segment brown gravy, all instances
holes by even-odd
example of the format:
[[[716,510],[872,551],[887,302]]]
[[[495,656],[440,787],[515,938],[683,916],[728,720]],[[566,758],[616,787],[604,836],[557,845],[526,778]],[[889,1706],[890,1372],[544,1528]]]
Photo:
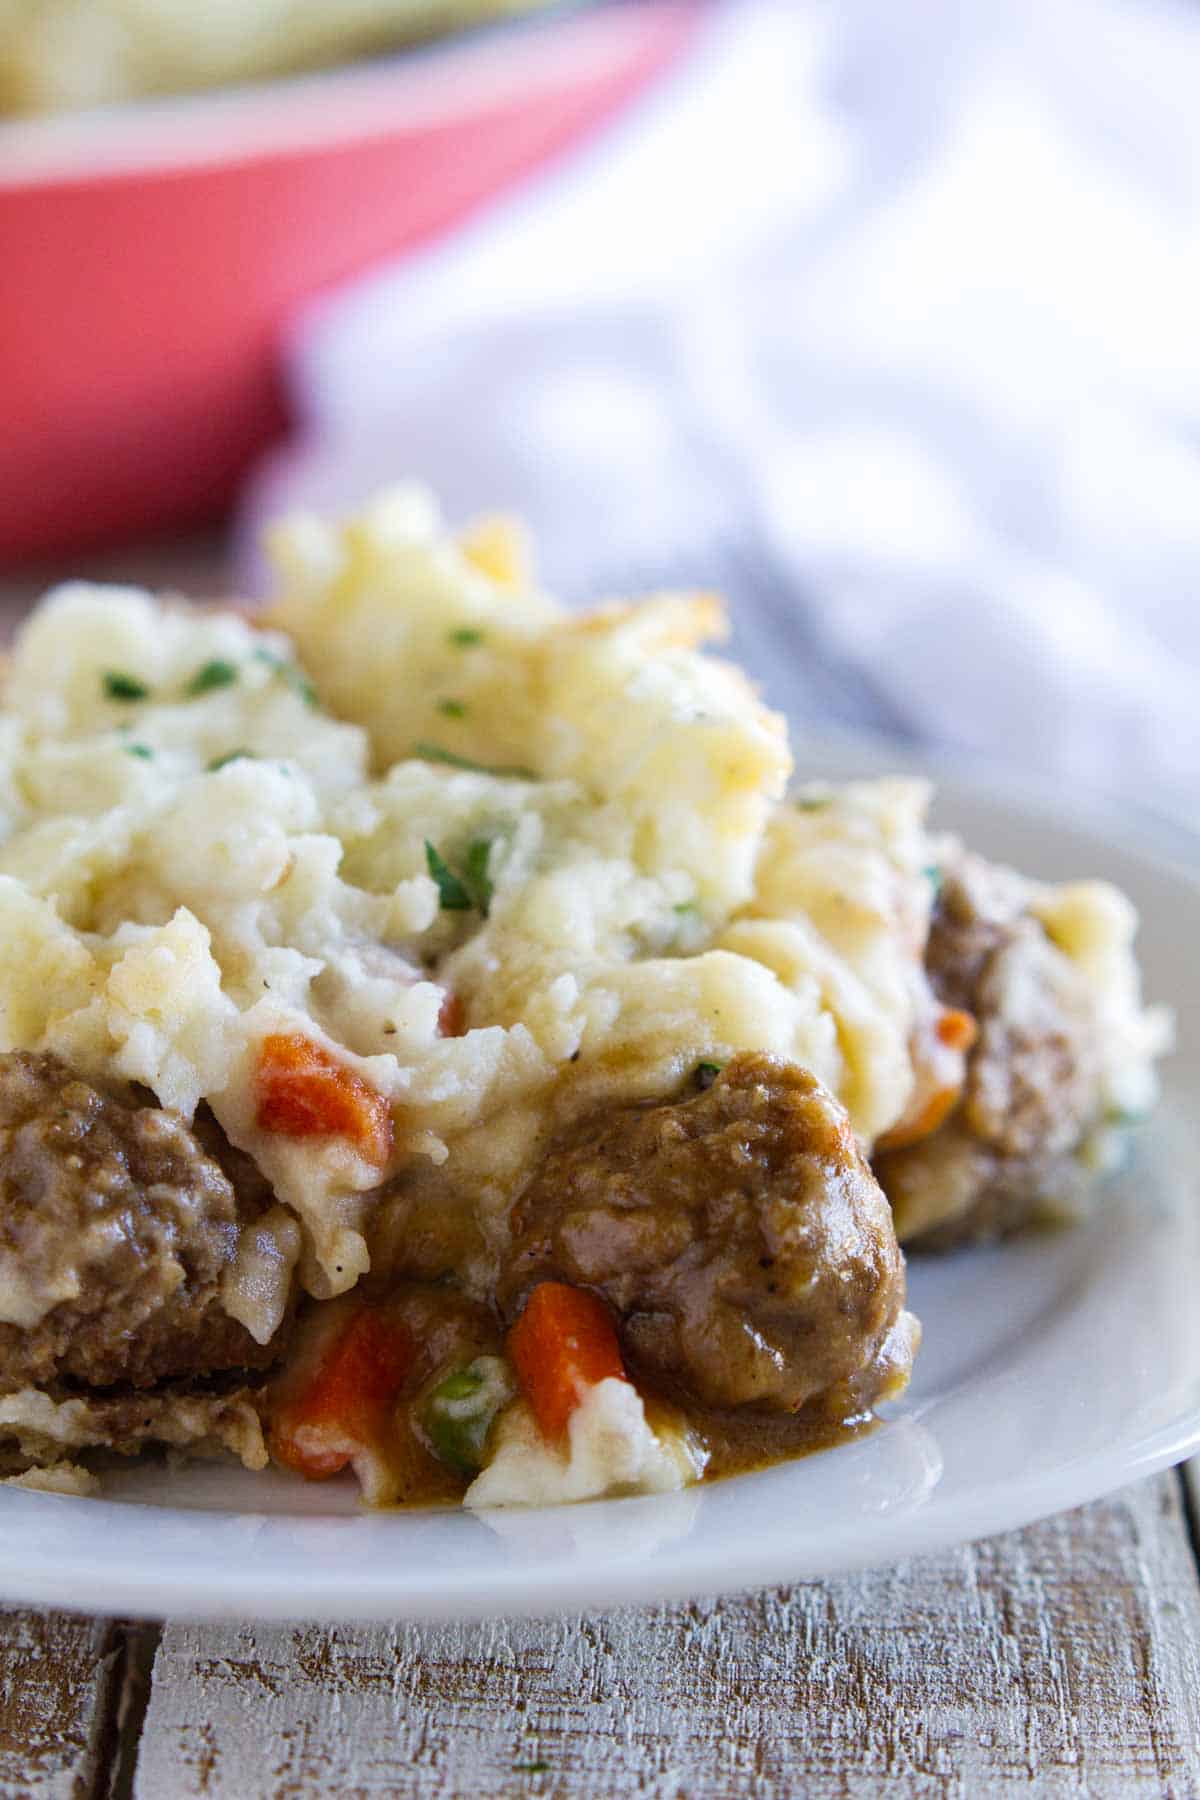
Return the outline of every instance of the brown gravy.
[[[702,1480],[711,1482],[793,1460],[855,1440],[873,1430],[880,1421],[872,1412],[841,1420],[802,1414],[792,1416],[723,1412],[691,1408],[686,1417],[707,1449],[709,1459]],[[392,1505],[399,1510],[459,1505],[470,1482],[431,1456],[412,1431],[406,1431],[388,1461],[401,1495]],[[653,1416],[654,1406],[651,1401],[647,1409]]]

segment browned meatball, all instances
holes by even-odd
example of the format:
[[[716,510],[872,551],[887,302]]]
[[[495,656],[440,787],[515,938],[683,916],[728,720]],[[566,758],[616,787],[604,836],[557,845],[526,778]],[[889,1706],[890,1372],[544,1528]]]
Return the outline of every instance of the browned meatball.
[[[244,1208],[230,1179],[179,1115],[85,1083],[54,1057],[14,1052],[0,1058],[0,1392],[26,1385],[150,1386],[164,1380],[262,1366],[276,1358],[275,1346],[261,1346],[220,1306],[219,1281],[236,1252],[239,1221],[259,1210],[256,1200]]]
[[[489,1290],[495,1262],[488,1249],[472,1185],[450,1167],[438,1167],[414,1158],[413,1163],[372,1195],[366,1224],[373,1278],[384,1283],[400,1279],[434,1282],[452,1275],[478,1294]]]
[[[924,1142],[876,1157],[876,1169],[893,1207],[899,1237],[912,1249],[941,1252],[1010,1235],[1037,1219],[1067,1216],[1081,1203],[1088,1179],[1087,1173],[1075,1156],[1041,1151],[1025,1156],[1000,1154],[977,1137],[955,1116]]]
[[[979,1038],[970,1059],[963,1104],[966,1124],[973,1136],[1005,1156],[1060,1153],[1076,1144],[1094,1107],[1097,1075],[1091,999],[1079,971],[1052,943],[1006,872],[967,856],[944,878],[931,929],[925,964],[936,995],[945,1004],[967,1009],[979,1023]]]
[[[875,1156],[875,1170],[893,1205],[900,1239],[939,1249],[1009,1233],[1052,1204],[1069,1202],[1081,1183],[1072,1155],[1095,1112],[1097,1088],[1095,1019],[1084,980],[1029,911],[1025,884],[1009,872],[966,854],[945,872],[926,951],[926,971],[938,1001],[972,1013],[980,1031],[969,1058],[962,1100],[950,1120],[927,1140]]]
[[[886,1201],[861,1154],[845,1111],[812,1075],[796,1065],[748,1053],[733,1059],[708,1090],[674,1103],[633,1106],[587,1119],[551,1148],[516,1207],[514,1256],[501,1285],[501,1303],[512,1314],[535,1281],[551,1276],[601,1292],[619,1314],[624,1348],[644,1374],[678,1396],[715,1407],[792,1413],[836,1389],[845,1407],[865,1406],[898,1378],[888,1338],[900,1318],[905,1294],[904,1268]]]

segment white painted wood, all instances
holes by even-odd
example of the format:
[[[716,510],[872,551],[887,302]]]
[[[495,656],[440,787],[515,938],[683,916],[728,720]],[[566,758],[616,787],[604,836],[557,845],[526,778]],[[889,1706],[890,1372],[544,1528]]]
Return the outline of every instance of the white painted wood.
[[[1183,1481],[1185,1500],[1189,1510],[1192,1542],[1193,1550],[1200,1565],[1200,1456],[1182,1466],[1180,1473]]]
[[[860,1576],[735,1599],[543,1622],[436,1628],[167,1628],[158,1656],[138,1767],[138,1800],[250,1800],[261,1795],[430,1797],[496,1795],[745,1796],[954,1796],[1188,1796],[1200,1793],[1200,1589],[1175,1476],[1164,1476],[1091,1508],[939,1558]]]
[[[121,1639],[110,1621],[28,1611],[4,1611],[0,1613],[0,1795],[29,1800],[71,1800],[105,1790],[99,1785],[111,1751],[121,1665]]]

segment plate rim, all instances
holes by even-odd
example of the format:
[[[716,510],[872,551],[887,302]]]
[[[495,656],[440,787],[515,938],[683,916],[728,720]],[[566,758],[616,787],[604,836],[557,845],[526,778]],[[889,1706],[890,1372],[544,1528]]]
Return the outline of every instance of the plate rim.
[[[1016,1475],[989,1488],[970,1509],[955,1502],[957,1522],[950,1533],[936,1503],[898,1517],[885,1557],[873,1551],[857,1554],[847,1537],[832,1539],[839,1551],[828,1567],[816,1567],[799,1552],[789,1560],[787,1543],[765,1536],[737,1552],[716,1572],[700,1547],[678,1549],[663,1568],[631,1559],[607,1560],[591,1569],[530,1568],[518,1562],[498,1566],[481,1592],[475,1576],[408,1585],[399,1596],[374,1574],[321,1566],[297,1607],[293,1577],[282,1574],[259,1575],[237,1602],[199,1576],[189,1579],[126,1568],[111,1585],[89,1588],[77,1564],[11,1574],[0,1552],[0,1595],[5,1605],[32,1604],[80,1612],[185,1622],[256,1620],[270,1623],[455,1622],[554,1617],[565,1613],[661,1604],[699,1596],[710,1598],[804,1580],[832,1579],[870,1568],[885,1568],[910,1558],[952,1551],[1006,1531],[1026,1528],[1174,1466],[1200,1451],[1200,1404],[1149,1435],[1135,1456],[1122,1461],[1119,1475],[1098,1476],[1099,1454],[1077,1459],[1043,1480],[1032,1500],[1028,1482]],[[158,1515],[174,1511],[141,1502],[90,1501],[88,1507]],[[76,1497],[25,1492],[21,1497],[56,1507],[80,1505]],[[578,1503],[606,1508],[655,1503],[653,1497]],[[288,1515],[242,1513],[212,1516],[271,1522]],[[541,1597],[520,1598],[519,1588],[533,1580]]]

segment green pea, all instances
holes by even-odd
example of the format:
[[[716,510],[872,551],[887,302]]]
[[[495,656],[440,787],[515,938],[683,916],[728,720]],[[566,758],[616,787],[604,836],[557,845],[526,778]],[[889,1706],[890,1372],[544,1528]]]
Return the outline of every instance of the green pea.
[[[483,1467],[486,1444],[494,1419],[516,1390],[506,1363],[499,1357],[484,1355],[448,1374],[427,1394],[420,1420],[426,1437],[439,1459],[462,1474],[474,1475]]]

